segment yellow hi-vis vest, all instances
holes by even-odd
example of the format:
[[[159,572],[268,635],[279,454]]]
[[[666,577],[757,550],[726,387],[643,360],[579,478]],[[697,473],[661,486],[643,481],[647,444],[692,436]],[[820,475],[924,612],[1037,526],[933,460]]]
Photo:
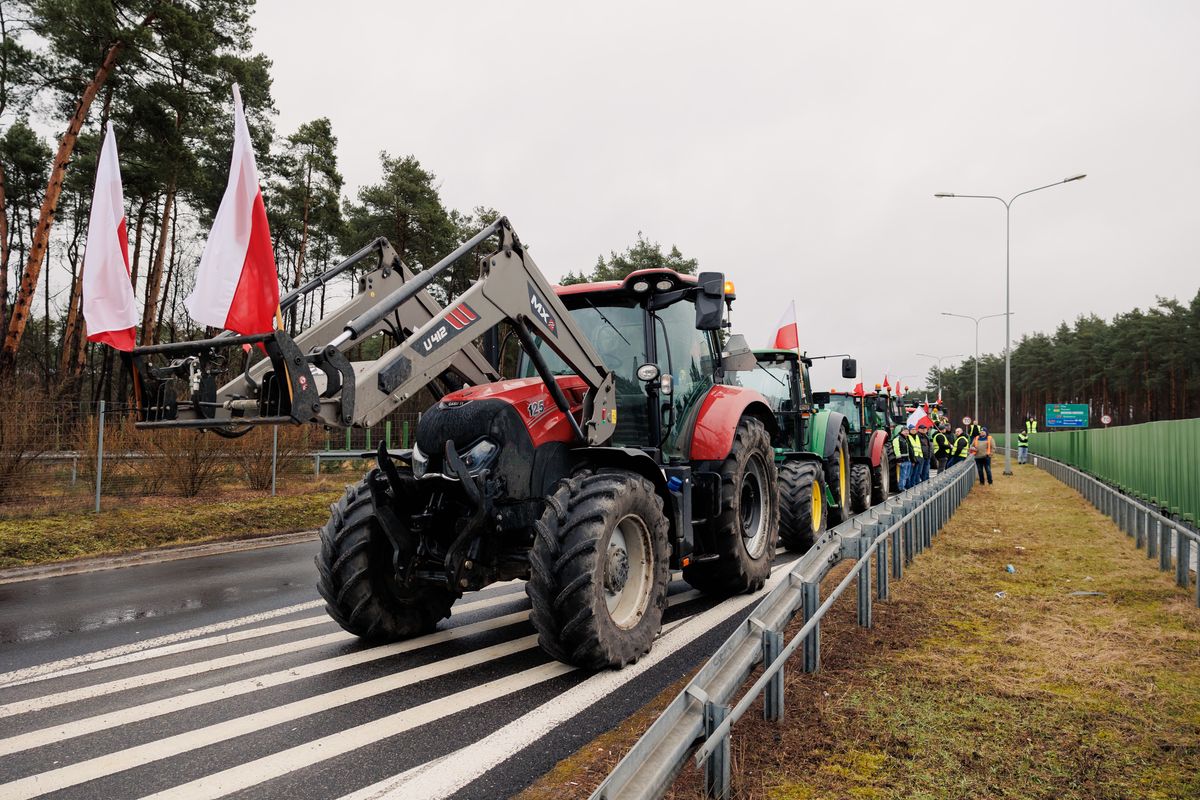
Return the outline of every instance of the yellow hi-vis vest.
[[[918,459],[924,458],[923,449],[918,435],[908,435],[912,452],[914,457]]]

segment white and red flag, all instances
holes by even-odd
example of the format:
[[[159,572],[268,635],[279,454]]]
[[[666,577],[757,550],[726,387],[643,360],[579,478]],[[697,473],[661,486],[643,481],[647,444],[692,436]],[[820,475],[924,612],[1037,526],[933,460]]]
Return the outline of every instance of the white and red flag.
[[[90,341],[106,343],[119,350],[128,351],[134,349],[137,318],[136,300],[130,278],[126,221],[124,215],[123,195],[115,134],[109,122],[99,157],[84,258],[82,284],[82,308]]]
[[[929,428],[934,426],[929,416],[925,407],[921,406],[917,406],[907,419],[906,426],[916,427],[917,428],[925,427]]]
[[[799,350],[798,329],[794,299],[784,312],[777,325],[771,347],[778,349]]]
[[[279,285],[269,228],[258,177],[255,158],[238,87],[234,84],[234,140],[230,176],[197,270],[196,285],[184,303],[192,317],[198,322],[242,334],[266,333],[274,329],[279,315]]]

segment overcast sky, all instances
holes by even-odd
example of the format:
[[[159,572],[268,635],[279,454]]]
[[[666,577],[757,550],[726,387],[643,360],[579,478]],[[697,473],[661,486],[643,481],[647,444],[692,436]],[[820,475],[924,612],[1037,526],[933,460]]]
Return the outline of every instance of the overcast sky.
[[[598,254],[631,245],[639,231],[737,282],[734,324],[756,346],[766,343],[784,306],[796,299],[801,345],[811,354],[851,351],[869,385],[889,372],[924,376],[931,363],[914,353],[971,353],[973,323],[939,316],[943,310],[979,315],[1004,311],[1004,207],[995,201],[933,198],[935,192],[1010,195],[1076,174],[1089,178],[1018,199],[1012,214],[1013,339],[1092,312],[1107,317],[1168,295],[1187,301],[1200,288],[1197,200],[1200,182],[1200,2],[813,3],[604,2],[415,3],[258,0],[256,47],[272,58],[280,135],[317,116],[331,118],[349,193],[379,178],[378,153],[412,154],[439,177],[443,202],[464,211],[482,203],[506,213],[549,277],[592,266]],[[1003,318],[982,323],[981,349],[996,352],[1003,347]],[[834,362],[814,372],[818,386],[843,384]]]

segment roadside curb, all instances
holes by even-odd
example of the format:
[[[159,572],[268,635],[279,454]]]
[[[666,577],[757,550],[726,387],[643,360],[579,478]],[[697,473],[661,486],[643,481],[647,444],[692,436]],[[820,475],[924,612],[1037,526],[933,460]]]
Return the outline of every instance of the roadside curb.
[[[208,542],[203,544],[160,548],[113,556],[80,559],[41,565],[0,570],[0,585],[32,580],[116,569],[134,566],[258,549],[299,543],[316,539],[318,531],[314,529],[295,533],[274,535],[249,539]]]

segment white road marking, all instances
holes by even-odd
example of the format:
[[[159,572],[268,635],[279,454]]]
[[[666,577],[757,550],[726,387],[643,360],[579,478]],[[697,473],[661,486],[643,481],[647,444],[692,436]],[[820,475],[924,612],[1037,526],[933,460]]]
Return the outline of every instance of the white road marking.
[[[423,681],[440,677],[538,647],[535,634],[514,640],[304,699],[75,763],[0,785],[0,796],[10,800],[35,797],[182,754],[194,750],[369,698]]]
[[[450,695],[410,709],[281,751],[149,796],[143,800],[197,800],[223,797],[325,760],[336,757],[469,708],[524,690],[541,683],[577,671],[574,666],[553,662]],[[709,628],[760,597],[756,595],[736,598],[724,604],[672,625],[667,633],[660,637],[651,652],[636,664],[622,670],[599,673],[590,680],[613,677],[612,688],[617,688],[701,635]],[[701,594],[693,590],[671,597],[669,602],[673,605],[696,599]],[[571,714],[577,713],[606,695],[593,690],[587,693],[590,699]],[[577,689],[573,688],[563,698],[573,697]],[[503,729],[513,729],[515,722]]]
[[[378,741],[435,721],[449,715],[517,692],[575,671],[574,667],[558,662],[551,662],[420,705],[413,708],[252,761],[146,797],[144,800],[198,800],[202,798],[217,798],[286,774],[314,763],[345,754]]]
[[[0,674],[0,689],[66,676],[217,645],[231,643],[334,621],[326,613],[269,626],[193,640],[191,638],[233,628],[242,627],[273,618],[325,606],[322,599],[200,627],[45,664]],[[492,598],[453,607],[453,613],[461,613],[478,607]],[[489,588],[523,583],[520,579],[493,584]],[[513,597],[517,593],[507,592],[496,597]]]
[[[340,630],[332,633],[179,666],[0,705],[0,718],[44,709],[149,685],[249,663],[313,648],[356,639],[353,634]],[[326,614],[320,616],[243,632],[241,639],[264,635],[267,630],[272,633],[320,623],[333,622]],[[458,614],[502,604],[517,599],[511,594],[504,594],[465,604],[456,609]],[[237,633],[218,637],[207,646],[240,640],[233,638]],[[90,665],[86,670],[98,669],[101,665]],[[420,638],[408,642],[421,642]],[[107,661],[102,666],[111,666]]]
[[[195,637],[252,624],[285,615],[310,610],[324,605],[324,601],[312,601],[186,630],[111,648],[0,674],[0,688],[49,677],[54,677],[66,670],[83,671],[75,668],[83,665]]]
[[[347,795],[340,800],[377,800],[381,798],[403,798],[407,800],[421,800],[447,797],[502,763],[640,676],[711,628],[763,598],[763,594],[737,596],[698,615],[681,621],[659,639],[652,650],[638,662],[621,670],[598,673],[558,696],[468,746]],[[765,588],[769,592],[787,573],[777,569]]]
[[[524,621],[528,618],[528,610],[440,631],[422,637],[364,650],[222,685],[199,690],[21,734],[0,740],[0,757],[107,729],[243,695],[438,644]],[[338,693],[332,692],[315,697],[327,697]],[[406,675],[410,670],[395,675]],[[331,708],[342,703],[334,703]]]

